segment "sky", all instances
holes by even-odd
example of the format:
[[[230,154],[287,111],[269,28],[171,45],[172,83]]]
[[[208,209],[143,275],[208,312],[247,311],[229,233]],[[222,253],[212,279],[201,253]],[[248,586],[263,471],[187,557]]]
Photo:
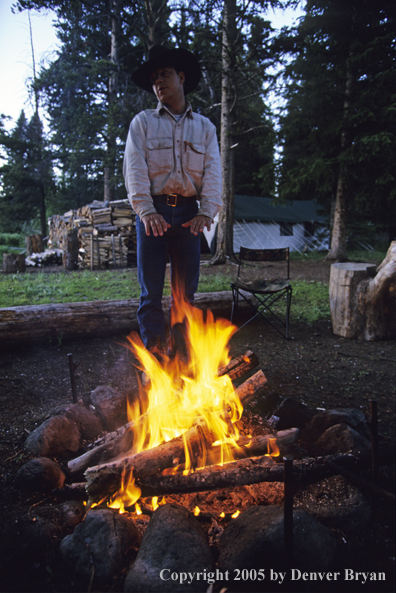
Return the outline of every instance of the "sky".
[[[12,129],[23,108],[28,119],[33,115],[33,105],[28,95],[27,84],[33,73],[28,11],[14,14],[10,10],[15,0],[0,0],[0,114],[11,116],[12,120],[5,125],[8,130]],[[36,67],[37,73],[42,64],[48,63],[56,50],[58,43],[53,26],[54,16],[49,12],[30,11]],[[271,19],[273,27],[278,28],[285,25],[291,25],[296,18],[301,15],[301,10],[269,14],[267,18]]]

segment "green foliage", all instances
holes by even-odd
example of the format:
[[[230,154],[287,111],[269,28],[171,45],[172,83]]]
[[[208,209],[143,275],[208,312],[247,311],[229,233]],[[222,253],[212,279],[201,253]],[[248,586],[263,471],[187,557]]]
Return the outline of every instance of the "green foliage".
[[[28,123],[23,110],[14,128],[9,134],[1,125],[0,130],[0,145],[3,145],[6,158],[5,164],[0,167],[0,231],[21,231],[34,220],[38,221],[42,235],[46,236],[46,206],[52,195],[54,188],[54,183],[52,167],[52,158],[49,152],[41,121],[36,112]]]
[[[2,259],[3,254],[11,253],[20,254],[26,250],[24,240],[25,242],[25,236],[20,234],[14,233],[0,233],[0,258]]]
[[[280,122],[283,151],[279,172],[281,196],[291,199],[318,199],[329,208],[335,193],[340,166],[343,167],[350,220],[364,219],[386,225],[391,236],[396,230],[396,72],[394,67],[396,56],[394,22],[395,14],[394,3],[390,0],[349,0],[309,0],[306,5],[306,14],[297,29],[277,40],[280,47],[293,55],[293,59],[285,69],[284,74],[288,82],[286,93],[287,109]]]

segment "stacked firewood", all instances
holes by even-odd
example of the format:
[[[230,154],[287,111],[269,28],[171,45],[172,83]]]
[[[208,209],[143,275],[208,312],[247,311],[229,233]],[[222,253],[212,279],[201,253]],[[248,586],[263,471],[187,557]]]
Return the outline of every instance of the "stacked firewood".
[[[111,202],[103,202],[95,201],[75,211],[71,210],[62,215],[54,215],[48,220],[49,228],[48,247],[53,248],[57,247],[66,253],[67,249],[67,236],[71,229],[78,229],[79,250],[78,261],[78,268],[98,269],[131,267],[136,265],[136,242],[135,215],[127,199]]]

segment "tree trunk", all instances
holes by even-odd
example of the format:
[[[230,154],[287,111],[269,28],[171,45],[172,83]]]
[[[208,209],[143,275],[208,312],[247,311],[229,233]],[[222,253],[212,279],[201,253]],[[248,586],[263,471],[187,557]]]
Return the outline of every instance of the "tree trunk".
[[[347,192],[345,180],[346,176],[345,164],[341,162],[340,165],[336,192],[334,218],[331,239],[331,247],[326,259],[330,261],[342,262],[347,260]],[[349,140],[347,134],[347,121],[349,114],[349,110],[352,91],[353,78],[350,64],[350,60],[347,60],[347,67],[345,89],[345,94],[343,112],[343,119],[341,137],[341,159],[343,151],[347,148]]]
[[[216,251],[211,264],[223,264],[227,257],[234,259],[233,240],[234,206],[233,175],[233,157],[231,148],[232,144],[233,103],[235,91],[233,78],[235,59],[235,50],[234,46],[236,35],[236,0],[224,0],[223,11],[222,50],[222,84],[221,107],[221,123],[220,142],[222,177],[222,205],[219,215],[219,219],[217,227],[217,236]]]
[[[116,126],[114,120],[114,113],[118,95],[118,42],[120,31],[120,0],[110,0],[111,20],[111,46],[110,59],[112,66],[112,70],[109,78],[108,95],[107,130],[107,144],[104,175],[104,201],[110,201],[115,199],[115,186],[114,182],[116,150]]]
[[[383,340],[396,338],[396,240],[391,245],[384,260],[378,268],[375,275],[375,266],[371,264],[343,263],[336,263],[331,266],[329,292],[330,290],[330,306],[333,331],[336,335],[354,339],[361,338],[367,340]]]
[[[148,34],[148,48],[152,47],[160,44],[164,35],[164,24],[167,20],[167,14],[170,10],[167,6],[167,0],[145,0]]]

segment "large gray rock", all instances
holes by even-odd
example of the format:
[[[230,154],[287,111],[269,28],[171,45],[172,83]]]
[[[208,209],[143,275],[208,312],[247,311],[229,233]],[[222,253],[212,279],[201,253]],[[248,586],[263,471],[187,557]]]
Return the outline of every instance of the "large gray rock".
[[[192,514],[185,508],[175,504],[167,504],[158,508],[152,516],[142,541],[137,557],[128,574],[125,583],[124,591],[140,593],[172,593],[205,592],[209,586],[207,581],[193,579],[192,583],[188,583],[187,579],[181,582],[183,578],[180,574],[195,573],[212,570],[214,564],[207,538],[201,526]],[[179,575],[178,579],[173,580],[172,574]]]
[[[235,569],[258,569],[281,571],[286,571],[284,551],[284,510],[282,506],[276,505],[250,507],[227,525],[220,539],[219,570],[229,570],[231,574],[235,574]],[[322,525],[305,511],[296,509],[293,513],[293,551],[292,566],[305,571],[326,571],[330,569],[335,559],[337,545],[335,539],[328,529]]]
[[[63,416],[55,416],[46,420],[29,435],[25,442],[25,448],[37,456],[53,458],[58,457],[64,459],[68,459],[74,456],[80,448],[82,439],[79,431],[75,423]]]
[[[69,570],[77,577],[89,582],[93,571],[95,582],[98,586],[106,583],[113,577],[118,575],[129,563],[131,559],[132,548],[139,543],[139,534],[132,520],[108,509],[97,509],[88,512],[84,521],[76,527],[73,533],[62,540],[60,547],[62,560]]]
[[[356,431],[366,438],[370,439],[370,433],[364,413],[360,410],[356,409],[342,408],[322,411],[314,416],[301,432],[300,437],[300,441],[303,447],[308,449],[314,446],[316,441],[324,431],[334,425],[343,423],[348,425]]]
[[[371,515],[371,506],[368,497],[358,488],[339,475],[324,479],[319,482],[312,484],[297,492],[294,497],[294,506],[306,510],[326,527],[333,529],[340,529],[345,534],[362,532],[367,528]]]
[[[332,426],[324,431],[316,441],[315,446],[316,455],[329,455],[347,453],[357,454],[362,453],[368,453],[371,449],[371,443],[368,439],[352,428],[348,424],[341,423]]]
[[[57,407],[50,416],[56,416],[60,415],[64,416],[76,424],[83,440],[94,440],[103,432],[104,426],[94,411],[80,404],[68,404],[68,405]]]
[[[5,527],[4,540],[7,544],[7,550],[2,550],[10,559],[17,558],[19,563],[22,557],[31,560],[43,561],[48,553],[53,553],[59,544],[62,537],[68,534],[83,520],[85,513],[85,508],[82,502],[69,501],[60,504],[38,505],[21,515],[14,513],[6,523]]]
[[[29,461],[18,470],[15,480],[15,486],[21,490],[45,492],[50,492],[54,489],[63,487],[66,478],[65,474],[59,465],[49,458],[43,457],[39,457]]]
[[[96,414],[103,424],[106,430],[113,431],[127,423],[127,400],[126,395],[108,386],[98,386],[90,395],[90,402],[94,409]]]

